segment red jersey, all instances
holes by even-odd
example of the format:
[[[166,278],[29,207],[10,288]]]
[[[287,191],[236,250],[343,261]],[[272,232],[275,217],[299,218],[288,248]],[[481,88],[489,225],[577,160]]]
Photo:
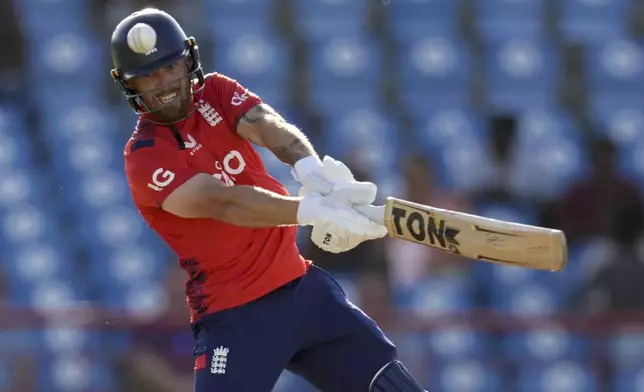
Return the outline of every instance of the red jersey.
[[[180,266],[188,272],[186,293],[193,323],[201,315],[244,304],[260,297],[304,274],[309,264],[300,254],[296,244],[296,227],[279,227],[258,229],[239,227],[213,219],[187,219],[178,217],[161,209],[164,199],[177,188],[198,173],[210,174],[228,185],[253,185],[287,196],[287,190],[267,172],[259,155],[251,144],[237,134],[236,129],[241,115],[261,102],[260,98],[228,77],[216,73],[207,76],[203,96],[195,112],[176,126],[185,143],[185,150],[179,149],[177,141],[169,128],[140,119],[132,136],[125,147],[125,169],[134,202],[144,219],[178,255]]]

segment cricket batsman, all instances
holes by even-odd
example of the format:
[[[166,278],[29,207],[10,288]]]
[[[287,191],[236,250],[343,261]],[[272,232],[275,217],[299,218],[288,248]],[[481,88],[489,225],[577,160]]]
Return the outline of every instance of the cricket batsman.
[[[312,225],[312,241],[329,252],[344,252],[364,241],[386,236],[382,207],[372,206],[359,214],[353,206],[368,206],[376,199],[376,184],[355,181],[348,167],[328,156],[321,160],[302,132],[284,120],[276,111],[236,81],[218,73],[204,74],[195,39],[187,36],[175,19],[161,10],[146,8],[123,19],[114,30],[110,44],[114,66],[111,75],[140,119],[124,150],[125,170],[133,199],[143,218],[179,256],[179,264],[187,273],[186,293],[195,341],[195,392],[269,392],[285,368],[301,376],[323,392],[425,392],[397,359],[396,348],[371,319],[349,301],[331,276],[301,256],[296,245],[296,227]],[[268,173],[253,145],[266,147],[287,164],[302,187],[296,198]]]

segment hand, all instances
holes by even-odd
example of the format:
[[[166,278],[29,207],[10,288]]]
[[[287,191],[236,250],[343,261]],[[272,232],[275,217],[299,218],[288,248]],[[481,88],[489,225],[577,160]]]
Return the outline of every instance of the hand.
[[[384,237],[387,233],[387,229],[382,224],[371,219],[358,212],[344,201],[350,198],[351,190],[339,190],[327,196],[323,196],[318,193],[311,192],[302,199],[298,211],[298,220],[301,225],[313,225],[312,241],[320,248],[335,253],[348,250],[367,240]],[[374,216],[378,216],[377,212]]]
[[[375,200],[377,189],[375,184],[368,182],[357,182],[348,167],[341,162],[327,156],[320,165],[311,156],[307,164],[299,166],[300,176],[297,172],[298,165],[293,174],[296,179],[300,178],[304,185],[299,192],[300,197],[312,193],[324,195],[330,195],[333,199],[351,206],[357,211],[377,223],[384,224],[384,206],[374,206],[368,205]],[[372,238],[361,235],[344,236],[335,225],[314,225],[311,235],[311,239],[319,248],[332,253],[341,253],[352,249],[361,243]]]
[[[344,163],[327,156],[320,162],[318,158],[311,156],[297,162],[292,172],[294,178],[302,184],[304,190],[318,193],[324,196],[331,194],[339,186],[343,189],[350,189],[354,191],[348,194],[348,203],[359,205],[368,205],[374,202],[377,192],[377,186],[371,182],[360,182],[356,181],[351,171]]]

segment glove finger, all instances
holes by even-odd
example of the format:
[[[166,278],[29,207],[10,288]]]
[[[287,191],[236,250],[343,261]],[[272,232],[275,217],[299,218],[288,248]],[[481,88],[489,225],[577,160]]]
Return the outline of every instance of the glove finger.
[[[336,182],[346,182],[355,181],[353,174],[349,168],[345,164],[341,162],[336,160],[329,156],[325,156],[323,160],[323,165],[322,170],[326,177],[332,179]]]
[[[328,195],[333,191],[333,187],[332,183],[328,181],[322,176],[317,173],[311,173],[307,178],[306,185],[309,190],[319,193],[323,195]]]
[[[385,214],[386,206],[361,205],[357,205],[353,208],[371,220],[379,224],[384,225],[385,219]]]
[[[368,182],[346,182],[344,183],[339,183],[334,185],[333,192],[330,196],[334,200],[345,202],[350,204],[365,205],[370,204],[374,202],[377,194],[377,187],[374,183]]]

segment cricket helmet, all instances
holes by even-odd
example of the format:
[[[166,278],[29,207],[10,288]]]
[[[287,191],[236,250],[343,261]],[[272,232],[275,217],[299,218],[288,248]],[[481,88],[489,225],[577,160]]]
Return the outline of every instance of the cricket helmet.
[[[181,26],[172,16],[165,12],[157,9],[148,8],[135,12],[124,19],[116,26],[111,39],[111,52],[114,69],[110,72],[112,77],[135,112],[140,115],[149,114],[163,109],[163,105],[159,101],[159,108],[151,110],[146,106],[141,97],[146,94],[154,96],[155,92],[163,90],[163,87],[150,91],[136,91],[128,87],[126,82],[138,76],[149,74],[158,69],[167,66],[180,59],[188,58],[188,78],[192,86],[192,95],[185,98],[188,104],[194,106],[186,113],[190,114],[196,107],[198,100],[195,96],[203,93],[204,83],[204,73],[200,61],[198,46],[194,37],[188,37]]]

